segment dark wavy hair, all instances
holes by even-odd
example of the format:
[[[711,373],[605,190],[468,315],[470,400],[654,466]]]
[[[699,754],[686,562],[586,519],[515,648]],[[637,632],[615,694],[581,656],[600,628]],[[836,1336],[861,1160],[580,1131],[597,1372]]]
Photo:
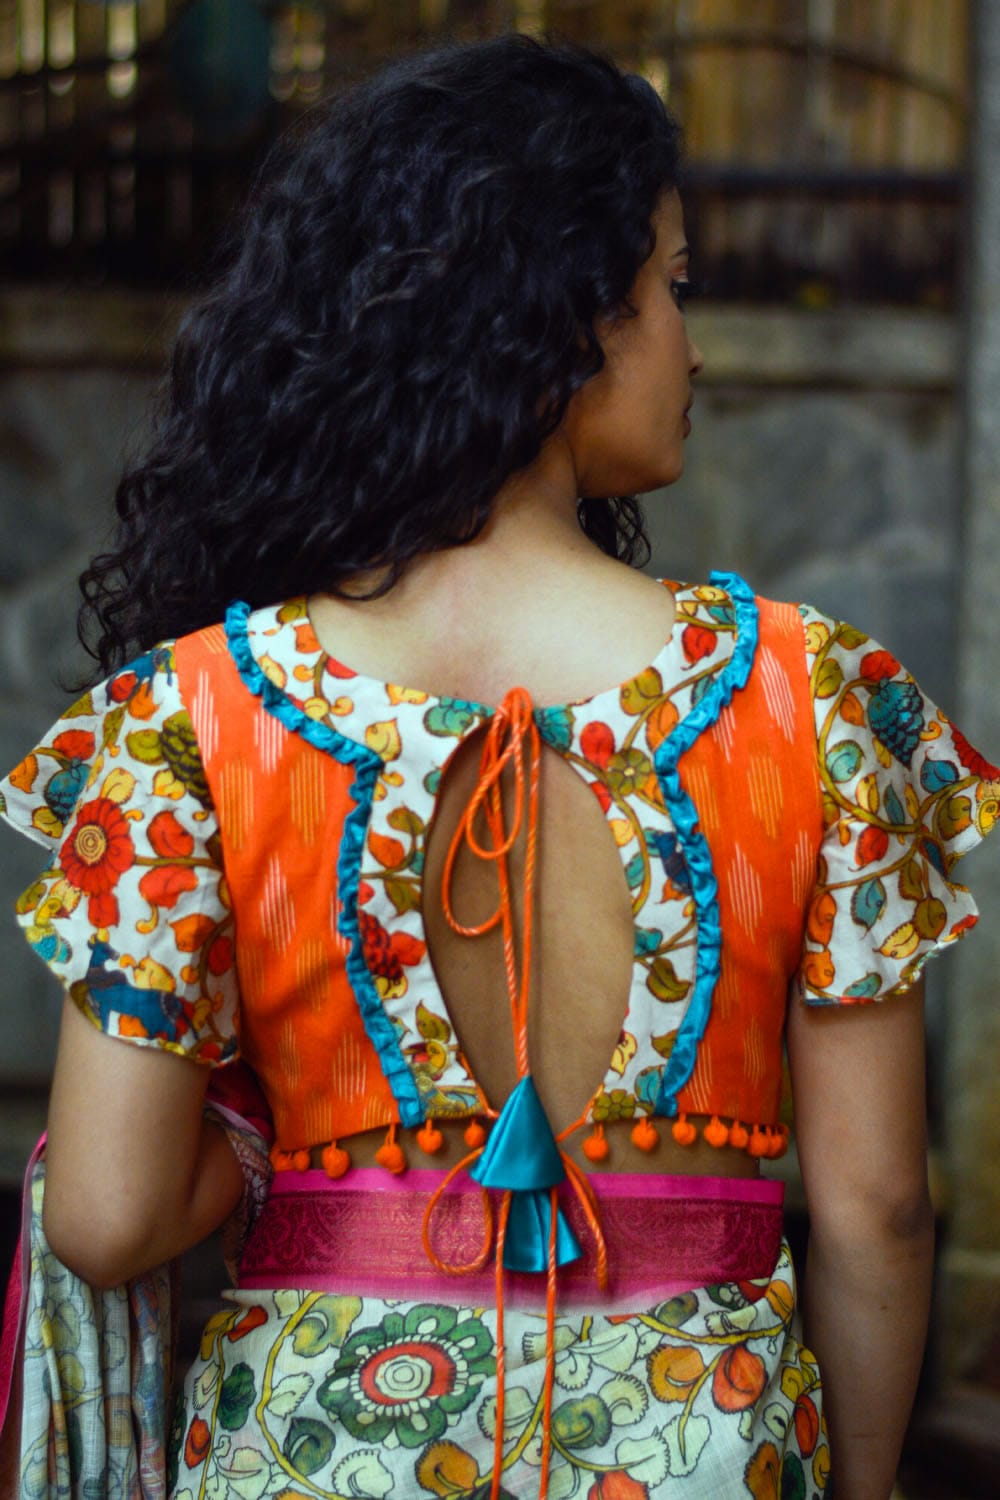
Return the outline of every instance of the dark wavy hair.
[[[187,311],[174,346],[166,388],[149,448],[124,474],[116,490],[117,527],[111,545],[82,575],[81,639],[106,674],[138,649],[217,621],[235,596],[258,606],[307,591],[341,592],[353,574],[386,570],[371,596],[387,591],[414,555],[470,541],[483,529],[503,482],[534,460],[578,389],[605,363],[594,321],[634,314],[627,293],[654,244],[650,221],[661,194],[676,185],[681,133],[651,85],[584,47],[512,35],[405,56],[327,104],[272,150],[234,234],[220,280]],[[633,563],[649,557],[643,518],[635,497],[585,497],[578,506],[582,529],[607,553]]]

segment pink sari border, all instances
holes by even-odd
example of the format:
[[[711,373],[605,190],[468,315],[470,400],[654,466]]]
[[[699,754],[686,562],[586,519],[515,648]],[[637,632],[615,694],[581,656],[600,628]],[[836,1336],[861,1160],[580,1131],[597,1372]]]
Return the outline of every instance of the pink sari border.
[[[684,1291],[731,1281],[767,1283],[777,1260],[781,1241],[784,1185],[779,1181],[651,1174],[592,1174],[611,1269],[607,1293],[600,1293],[596,1279],[596,1244],[575,1195],[566,1183],[560,1188],[561,1205],[584,1252],[580,1259],[559,1269],[559,1303],[562,1308],[587,1307],[609,1313],[651,1306]],[[334,1182],[321,1171],[278,1173],[263,1211],[245,1247],[238,1282],[242,1291],[295,1289],[388,1299],[423,1300],[484,1307],[496,1306],[495,1266],[491,1258],[481,1271],[453,1275],[438,1269],[424,1253],[421,1237],[425,1206],[443,1177],[440,1171],[410,1170],[399,1178],[377,1169],[354,1169]],[[468,1178],[451,1184],[436,1206],[431,1241],[440,1260],[459,1267],[475,1260],[484,1240],[483,1190]],[[545,1298],[545,1276],[506,1272],[503,1297],[510,1305],[542,1309]],[[494,1223],[498,1198],[493,1194]]]

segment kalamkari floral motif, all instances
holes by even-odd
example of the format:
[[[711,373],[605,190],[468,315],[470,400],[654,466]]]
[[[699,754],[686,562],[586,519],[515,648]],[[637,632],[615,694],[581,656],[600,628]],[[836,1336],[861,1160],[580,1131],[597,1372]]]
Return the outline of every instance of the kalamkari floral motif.
[[[179,692],[171,645],[149,652],[75,702],[42,743],[6,778],[0,812],[54,852],[49,866],[19,899],[16,912],[29,942],[62,981],[85,1015],[109,1034],[183,1053],[205,1063],[218,1063],[236,1055],[234,1024],[237,1000],[233,918],[228,905],[218,830],[192,724]]]
[[[210,1319],[175,1417],[169,1475],[171,1500],[218,1494],[229,1500],[310,1494],[412,1500],[419,1496],[480,1498],[489,1494],[497,1414],[495,1312],[453,1304],[398,1302],[290,1290],[229,1293],[230,1306]],[[790,1332],[795,1290],[786,1246],[770,1278],[687,1291],[646,1310],[614,1316],[579,1314],[557,1317],[549,1495],[558,1500],[776,1500],[781,1494],[819,1500],[827,1488],[830,1463],[817,1362]],[[507,1310],[504,1463],[500,1494],[511,1500],[538,1494],[546,1339],[544,1314]]]
[[[388,1311],[376,1326],[355,1330],[342,1346],[337,1362],[317,1390],[317,1401],[331,1417],[341,1422],[355,1438],[418,1449],[442,1435],[476,1399],[485,1377],[495,1374],[492,1337],[475,1316],[461,1317],[453,1307],[417,1305],[404,1312]]]
[[[826,830],[808,914],[801,982],[805,999],[813,1003],[872,1001],[912,986],[928,957],[960,936],[976,922],[976,909],[966,888],[951,879],[954,862],[994,828],[1000,804],[1000,771],[974,750],[893,656],[859,630],[802,607],[817,731],[818,765]]]

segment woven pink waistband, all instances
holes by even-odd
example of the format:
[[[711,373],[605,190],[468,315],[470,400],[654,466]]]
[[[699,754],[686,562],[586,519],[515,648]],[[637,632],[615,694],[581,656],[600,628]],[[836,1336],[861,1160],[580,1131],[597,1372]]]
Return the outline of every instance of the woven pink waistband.
[[[559,1301],[562,1308],[584,1305],[608,1311],[646,1305],[700,1286],[770,1277],[781,1244],[783,1184],[774,1180],[596,1173],[590,1176],[608,1249],[609,1285],[606,1294],[597,1292],[595,1246],[575,1194],[560,1188],[561,1204],[583,1250],[583,1257],[559,1269]],[[494,1267],[457,1277],[438,1271],[423,1254],[420,1229],[429,1197],[442,1179],[439,1171],[412,1169],[397,1178],[380,1169],[355,1169],[335,1182],[319,1171],[278,1173],[262,1213],[245,1246],[238,1279],[241,1289],[301,1288],[350,1295],[439,1301],[486,1307],[495,1306]],[[442,1259],[459,1264],[473,1260],[482,1243],[483,1213],[480,1187],[465,1177],[453,1183],[440,1201],[434,1219],[434,1249]],[[545,1276],[508,1272],[503,1295],[510,1306],[544,1307]]]

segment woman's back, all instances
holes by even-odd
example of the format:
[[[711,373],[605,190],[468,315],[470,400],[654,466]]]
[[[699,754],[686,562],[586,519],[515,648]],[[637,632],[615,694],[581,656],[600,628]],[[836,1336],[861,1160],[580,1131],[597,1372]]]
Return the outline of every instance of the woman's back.
[[[513,686],[525,686],[537,708],[574,704],[635,677],[660,654],[675,625],[672,591],[587,549],[553,545],[549,517],[525,515],[511,527],[507,516],[473,547],[421,559],[384,600],[354,603],[322,597],[310,600],[310,616],[324,649],[364,675],[493,705]],[[625,1021],[635,944],[632,897],[608,818],[586,777],[543,740],[539,808],[539,858],[531,976],[531,1062],[535,1082],[554,1129],[576,1122],[602,1082]],[[437,800],[423,877],[423,920],[434,968],[472,1072],[493,1106],[502,1104],[517,1076],[499,929],[473,939],[456,933],[445,917],[441,896],[446,851],[477,784],[484,729],[464,741],[448,763]],[[455,914],[466,925],[482,922],[497,906],[496,871],[461,847],[453,875]],[[668,1144],[653,1157],[630,1148],[623,1129],[611,1164],[619,1170],[667,1170],[668,1157],[698,1171],[689,1153]],[[525,827],[512,849],[511,870],[517,930],[522,933]],[[504,775],[504,804],[509,817],[514,805],[513,774]],[[718,1170],[718,1153],[705,1152],[701,1170]],[[452,1138],[445,1161],[458,1154],[460,1140]],[[755,1170],[744,1158],[734,1170]]]

